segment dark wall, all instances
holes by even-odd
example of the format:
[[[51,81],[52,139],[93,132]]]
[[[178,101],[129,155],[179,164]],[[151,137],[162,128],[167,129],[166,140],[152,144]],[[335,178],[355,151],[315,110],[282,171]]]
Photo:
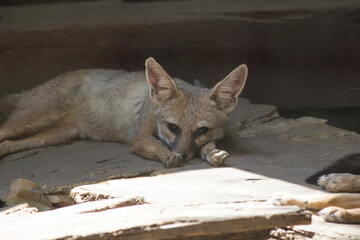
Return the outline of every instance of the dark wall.
[[[80,68],[121,68],[129,70],[142,70],[146,58],[153,55],[171,75],[191,81],[195,78],[201,80],[205,85],[212,86],[239,64],[244,63],[248,64],[249,70],[248,82],[243,94],[253,102],[273,104],[283,109],[314,108],[333,108],[360,107],[360,2],[358,8],[350,7],[312,8],[308,6],[302,8],[265,10],[241,11],[241,5],[239,11],[219,12],[203,17],[191,8],[191,1],[184,1],[184,7],[176,10],[182,17],[181,21],[153,21],[161,17],[161,11],[156,11],[151,16],[152,6],[168,5],[173,3],[164,1],[153,3],[142,3],[138,6],[145,6],[150,15],[145,17],[139,12],[140,23],[135,16],[133,22],[108,22],[102,20],[107,16],[100,15],[93,17],[89,23],[73,24],[65,21],[69,16],[64,14],[64,24],[53,28],[40,27],[36,28],[19,27],[15,24],[8,27],[2,25],[0,29],[0,95],[17,92],[41,83],[63,72]],[[136,3],[124,6],[137,7]],[[5,11],[9,8],[2,8],[0,12]],[[216,9],[216,5],[207,7]]]

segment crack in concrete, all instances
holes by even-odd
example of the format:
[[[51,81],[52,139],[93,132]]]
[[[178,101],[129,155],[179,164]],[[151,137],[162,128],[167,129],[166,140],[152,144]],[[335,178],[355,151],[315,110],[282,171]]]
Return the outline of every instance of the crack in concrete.
[[[21,160],[25,158],[39,154],[42,151],[40,150],[35,150],[28,153],[24,153],[26,154],[20,156],[19,157],[7,160],[0,161],[0,165],[4,165],[9,163]]]

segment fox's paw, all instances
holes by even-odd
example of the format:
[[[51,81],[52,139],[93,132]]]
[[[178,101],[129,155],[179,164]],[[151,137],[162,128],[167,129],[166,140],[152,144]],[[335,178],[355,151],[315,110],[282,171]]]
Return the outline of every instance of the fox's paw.
[[[318,215],[324,219],[325,221],[332,222],[342,223],[347,222],[347,212],[345,209],[337,207],[328,207],[318,212]]]
[[[268,201],[269,202],[276,206],[290,205],[291,200],[293,197],[293,195],[288,193],[280,192],[278,192],[271,195]]]
[[[270,197],[268,201],[269,202],[276,206],[282,206],[286,205],[293,206],[298,206],[302,208],[308,209],[309,205],[309,202],[308,197],[295,195],[289,193],[277,192],[279,193],[275,193],[271,196]]]
[[[217,149],[215,149],[211,151],[206,155],[206,159],[211,165],[215,166],[219,166],[221,165],[228,159],[229,155],[226,151],[221,150]]]
[[[355,175],[345,173],[341,174],[330,174],[321,176],[318,181],[318,184],[323,187],[327,190],[331,192],[351,192],[358,191],[358,190],[360,183],[359,177]]]
[[[163,160],[163,163],[166,168],[180,167],[182,163],[182,159],[183,160],[181,155],[177,153],[173,152],[170,154],[165,156]]]

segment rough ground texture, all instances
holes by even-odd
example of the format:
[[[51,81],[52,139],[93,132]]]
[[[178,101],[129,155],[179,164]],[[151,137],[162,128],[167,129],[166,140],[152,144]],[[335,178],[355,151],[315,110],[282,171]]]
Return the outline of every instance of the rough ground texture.
[[[39,221],[39,230],[44,238],[58,237],[60,224],[70,224],[70,219],[78,221],[80,226],[61,232],[75,238],[80,237],[94,237],[124,234],[131,239],[132,233],[141,234],[145,238],[186,236],[191,237],[209,234],[215,236],[220,234],[212,224],[213,220],[228,230],[223,232],[232,236],[234,229],[247,229],[247,234],[236,232],[234,239],[241,239],[240,235],[244,234],[246,240],[252,234],[265,234],[257,229],[244,227],[253,220],[253,226],[260,226],[268,235],[269,228],[282,227],[299,223],[305,223],[304,215],[295,208],[276,208],[265,202],[272,192],[284,191],[296,194],[324,194],[316,186],[307,184],[305,180],[316,173],[336,163],[340,158],[359,153],[360,136],[354,133],[328,126],[325,120],[305,117],[297,119],[284,119],[279,116],[274,105],[255,105],[244,99],[240,99],[239,105],[232,117],[231,135],[220,144],[231,156],[224,167],[214,168],[199,159],[191,160],[182,167],[174,169],[164,169],[160,163],[143,159],[130,153],[127,146],[119,143],[102,143],[86,141],[79,141],[66,145],[29,150],[8,156],[0,161],[0,198],[5,199],[11,180],[22,177],[33,181],[41,186],[46,185],[46,193],[69,192],[75,186],[115,179],[121,179],[90,186],[83,186],[73,189],[73,195],[79,194],[84,199],[96,199],[104,197],[113,202],[99,203],[88,208],[82,204],[49,212],[35,214],[28,210],[24,213],[33,217],[23,217],[1,218],[3,228],[2,233],[9,237],[19,238],[35,229],[30,227],[33,221]],[[315,239],[359,239],[360,235],[358,226],[326,223],[316,217],[313,224],[308,226],[297,225],[291,232],[302,233]],[[168,212],[175,219],[159,218],[151,211]],[[107,216],[116,216],[117,220],[101,229],[99,222],[108,222]],[[94,224],[94,228],[80,228],[82,219],[86,219]],[[131,202],[136,199],[134,206],[124,208],[121,202],[124,198]],[[82,218],[76,210],[84,207],[87,218]],[[41,230],[41,226],[54,230],[51,236]],[[123,222],[126,215],[136,216],[129,222]],[[26,226],[23,232],[12,230],[20,226]],[[163,225],[164,221],[176,222],[176,225]],[[193,220],[184,222],[184,215],[188,216]],[[232,218],[233,224],[221,225]],[[279,220],[268,221],[270,215]],[[47,218],[54,219],[47,222]]]

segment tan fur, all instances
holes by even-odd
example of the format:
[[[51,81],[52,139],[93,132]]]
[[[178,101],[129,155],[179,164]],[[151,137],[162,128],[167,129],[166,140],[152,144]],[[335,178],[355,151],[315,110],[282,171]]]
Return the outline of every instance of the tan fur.
[[[0,101],[0,115],[2,120],[0,127],[0,156],[27,149],[67,143],[77,139],[91,139],[99,141],[116,141],[130,143],[132,152],[144,157],[162,162],[167,167],[177,167],[181,165],[182,161],[198,155],[213,165],[217,166],[222,164],[228,157],[227,152],[216,149],[214,142],[220,139],[224,136],[230,113],[236,105],[238,97],[245,84],[247,73],[247,68],[244,64],[237,68],[211,90],[204,88],[190,85],[178,79],[173,80],[152,57],[146,60],[146,72],[128,72],[120,70],[79,70],[63,74],[35,88],[20,94],[10,96]]]
[[[346,191],[351,192],[358,192],[356,193],[345,193],[329,194],[317,196],[307,196],[284,194],[283,193],[273,197],[272,200],[275,205],[296,205],[305,209],[320,210],[318,214],[327,221],[346,223],[360,223],[360,193],[360,175],[344,174],[329,174],[319,178],[319,184],[327,189],[336,190],[340,192]]]

